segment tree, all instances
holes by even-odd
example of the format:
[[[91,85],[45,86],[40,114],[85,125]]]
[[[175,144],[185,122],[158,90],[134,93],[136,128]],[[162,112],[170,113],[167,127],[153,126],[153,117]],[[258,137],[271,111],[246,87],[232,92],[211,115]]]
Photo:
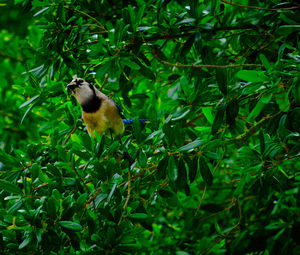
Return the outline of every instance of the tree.
[[[224,0],[204,1],[82,1],[23,1],[2,4],[0,43],[1,95],[0,206],[0,223],[1,251],[5,254],[80,254],[84,253],[109,254],[267,254],[272,253],[297,254],[299,247],[299,144],[300,110],[299,61],[299,3],[274,0],[262,3],[256,0],[230,1]],[[80,107],[73,98],[68,96],[65,88],[74,75],[87,79],[119,104],[127,118],[145,118],[149,122],[142,125],[137,121],[127,127],[121,142],[98,136],[95,141],[89,137],[80,118]],[[132,166],[122,157],[123,152],[128,152],[134,160]]]

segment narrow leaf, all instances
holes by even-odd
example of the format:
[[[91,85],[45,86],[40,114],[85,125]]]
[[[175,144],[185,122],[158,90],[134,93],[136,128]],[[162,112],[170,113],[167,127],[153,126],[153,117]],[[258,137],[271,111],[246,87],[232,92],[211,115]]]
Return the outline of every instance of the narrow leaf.
[[[134,213],[130,215],[130,218],[139,219],[144,219],[148,218],[148,215],[144,213]]]
[[[226,123],[231,127],[229,128],[234,127],[236,122],[235,119],[237,117],[239,110],[239,105],[236,99],[234,99],[228,103],[226,109]]]
[[[177,185],[179,188],[180,189],[184,189],[186,187],[187,183],[187,171],[184,160],[182,158],[179,160],[178,167],[178,172]]]
[[[214,118],[213,114],[212,113],[212,109],[214,108],[210,107],[203,107],[202,110],[203,113],[206,118],[211,125],[213,124]]]
[[[37,95],[33,97],[29,100],[23,103],[19,108],[22,108],[32,103],[38,99],[40,95]]]
[[[188,166],[189,168],[189,178],[191,184],[194,180],[195,180],[198,168],[198,158],[196,157],[194,157],[191,162],[190,162]]]
[[[171,181],[175,182],[177,180],[178,176],[178,171],[175,160],[173,156],[170,156],[168,162],[168,166],[167,171],[168,169],[168,175]]]
[[[187,40],[184,44],[182,48],[181,49],[180,56],[183,57],[184,57],[188,54],[190,50],[193,45],[195,39],[195,35],[193,33]]]
[[[35,17],[45,12],[50,8],[48,7],[46,7],[44,8],[33,15]]]
[[[22,124],[24,120],[27,115],[35,105],[36,104],[32,104],[26,111],[23,116],[20,123]]]
[[[218,86],[220,90],[223,94],[223,95],[227,95],[227,70],[225,69],[217,69],[216,72],[216,78]]]
[[[138,161],[140,165],[142,168],[146,167],[147,161],[147,157],[143,151],[142,150],[139,152],[139,156]]]
[[[157,174],[156,174],[158,179],[164,179],[166,176],[166,172],[168,171],[166,171],[168,164],[168,158],[167,156],[163,158],[159,163],[157,167]]]
[[[247,121],[251,121],[255,119],[258,116],[265,106],[265,105],[269,103],[272,97],[272,94],[267,94],[265,95],[261,98],[260,99],[256,105],[250,113],[247,118]]]
[[[23,194],[22,190],[16,185],[12,183],[5,180],[1,180],[0,178],[0,190],[4,190],[9,193],[18,194]]]
[[[178,151],[188,151],[193,149],[199,146],[204,143],[204,140],[199,140],[198,139],[194,140],[194,141],[183,146],[178,149]]]
[[[69,230],[76,231],[80,231],[82,230],[82,226],[80,224],[70,221],[59,221],[58,223],[63,227]]]
[[[47,211],[50,218],[55,219],[56,219],[57,215],[56,214],[56,202],[54,198],[52,197],[51,196],[48,200],[48,202]]]
[[[218,131],[221,126],[223,121],[224,115],[225,112],[223,108],[219,108],[217,113],[214,119],[214,121],[212,127],[212,134],[215,135]]]
[[[260,54],[259,57],[262,63],[267,70],[271,67],[270,63],[266,57],[264,56],[266,55]]]
[[[25,247],[30,243],[32,238],[31,239],[31,235],[28,235],[19,246],[19,249],[23,249]]]
[[[204,157],[200,157],[199,160],[199,162],[200,172],[203,179],[206,183],[206,184],[211,185],[212,185],[213,179],[213,177]]]

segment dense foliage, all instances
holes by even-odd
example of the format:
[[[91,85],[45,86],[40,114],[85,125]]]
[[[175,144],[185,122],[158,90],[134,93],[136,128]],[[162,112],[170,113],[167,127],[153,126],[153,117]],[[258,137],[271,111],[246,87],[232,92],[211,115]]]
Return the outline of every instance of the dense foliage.
[[[0,254],[267,254],[299,254],[300,244],[299,174],[300,166],[300,82],[299,78],[300,58],[300,6],[292,2],[248,0],[238,1],[215,0],[183,1],[158,0],[114,1],[110,0],[96,1],[15,0],[0,3],[0,75],[1,79],[0,96],[1,117],[0,122],[1,142],[0,159]],[[145,118],[149,122],[142,125],[137,121],[127,127],[120,143],[107,137],[90,138],[80,118],[81,110],[75,99],[67,95],[66,86],[74,75],[84,78],[115,100],[127,118]],[[127,151],[135,161],[130,164],[123,156]]]

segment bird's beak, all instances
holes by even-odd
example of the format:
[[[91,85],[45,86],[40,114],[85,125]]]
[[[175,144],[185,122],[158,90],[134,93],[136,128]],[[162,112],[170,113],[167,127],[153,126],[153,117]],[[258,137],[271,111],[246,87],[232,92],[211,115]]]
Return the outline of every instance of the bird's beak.
[[[69,94],[73,92],[74,89],[78,87],[78,85],[77,84],[73,84],[71,83],[67,85],[67,90]]]

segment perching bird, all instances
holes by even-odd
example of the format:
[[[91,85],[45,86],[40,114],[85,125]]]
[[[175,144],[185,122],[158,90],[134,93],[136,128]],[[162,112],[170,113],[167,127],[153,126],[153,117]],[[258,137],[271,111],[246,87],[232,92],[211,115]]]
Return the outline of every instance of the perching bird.
[[[95,131],[100,135],[107,133],[112,136],[117,136],[121,135],[124,131],[124,123],[127,124],[133,123],[133,119],[122,119],[121,110],[119,106],[111,99],[101,92],[94,86],[90,84],[83,79],[79,78],[75,78],[67,86],[68,91],[71,91],[74,95],[78,102],[82,107],[82,118],[86,125],[89,135],[95,137]],[[145,122],[145,120],[139,120],[141,123]]]
[[[116,136],[121,135],[124,131],[124,126],[122,118],[120,113],[120,109],[116,103],[111,99],[98,90],[92,85],[80,78],[75,78],[67,85],[67,89],[73,93],[78,102],[82,107],[82,118],[86,125],[89,135],[95,137],[94,131],[101,135],[108,131],[110,131],[111,136]]]

